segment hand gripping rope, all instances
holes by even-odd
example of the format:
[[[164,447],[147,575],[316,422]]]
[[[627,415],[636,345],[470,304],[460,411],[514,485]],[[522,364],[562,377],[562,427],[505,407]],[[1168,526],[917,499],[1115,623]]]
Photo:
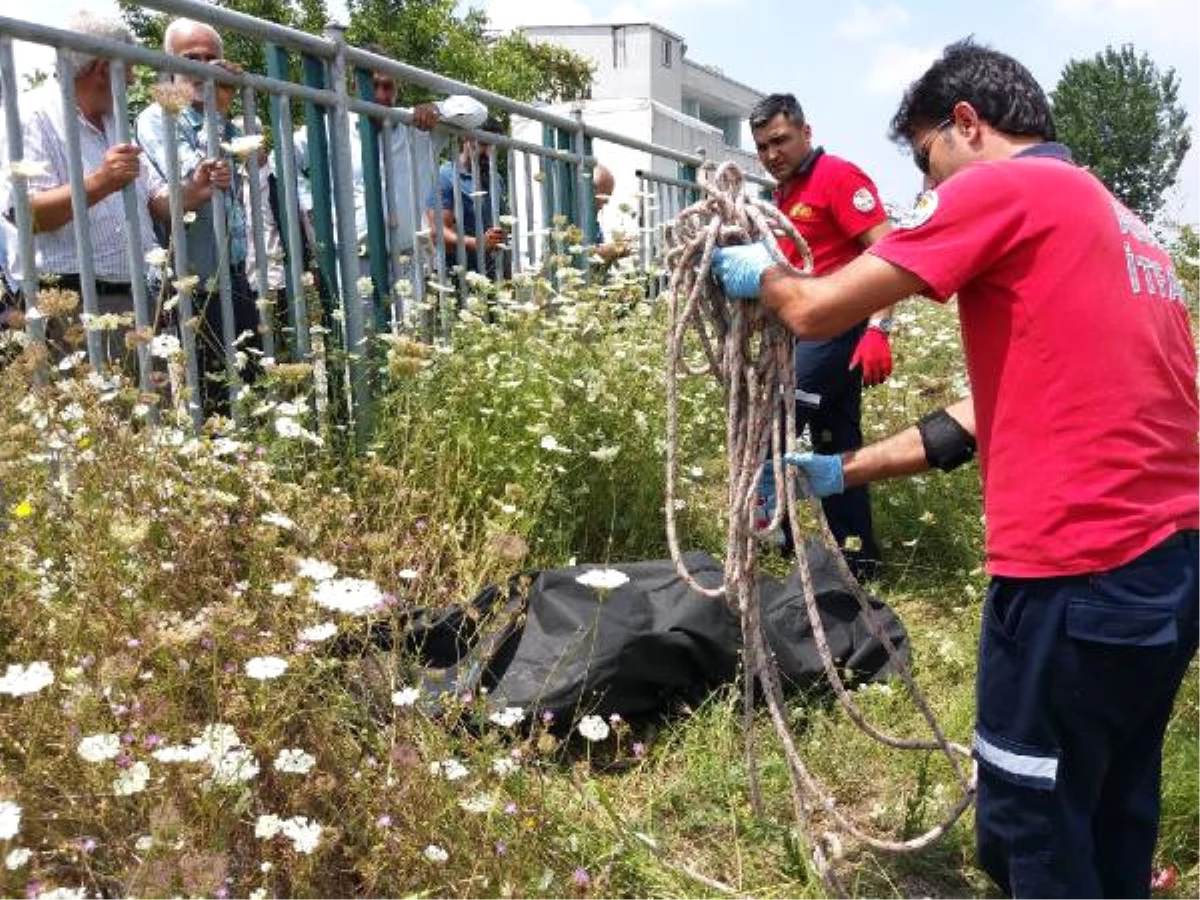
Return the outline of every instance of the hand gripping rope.
[[[831,892],[837,888],[825,847],[811,837],[814,816],[823,814],[844,832],[875,849],[903,852],[924,848],[942,836],[972,802],[975,788],[969,750],[946,739],[905,663],[874,618],[868,598],[849,571],[803,474],[782,462],[782,451],[795,451],[794,378],[793,339],[758,301],[727,300],[710,270],[715,247],[765,240],[776,262],[797,274],[812,272],[811,251],[790,220],[768,202],[745,195],[742,173],[734,163],[722,164],[700,201],[683,210],[668,229],[669,305],[670,314],[667,382],[666,521],[670,550],[678,572],[692,588],[714,598],[722,597],[740,616],[744,650],[744,732],[752,805],[758,815],[763,813],[752,727],[755,681],[760,687],[788,765],[796,820],[808,843],[818,872]],[[888,746],[908,750],[942,750],[961,785],[962,795],[940,823],[921,835],[904,842],[873,836],[848,816],[802,761],[789,729],[779,673],[762,630],[755,580],[759,538],[777,530],[786,514],[790,522],[806,609],[828,681],[848,715],[863,731]],[[866,721],[847,689],[831,654],[814,595],[798,519],[798,486],[816,517],[823,540],[852,590],[874,637],[885,647],[933,736],[930,740],[905,739],[885,734]],[[678,465],[678,379],[707,373],[719,380],[726,398],[729,507],[724,585],[710,590],[697,583],[682,561],[675,523],[675,494]],[[768,449],[779,489],[774,519],[762,530],[755,528],[755,501]],[[804,270],[790,266],[777,245],[776,234],[785,235],[802,251]],[[823,838],[833,844],[838,838],[827,830]]]

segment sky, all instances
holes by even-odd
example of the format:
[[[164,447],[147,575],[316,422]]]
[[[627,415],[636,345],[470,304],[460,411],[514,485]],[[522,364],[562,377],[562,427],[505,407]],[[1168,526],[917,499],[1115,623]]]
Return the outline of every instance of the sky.
[[[1200,3],[1192,0],[859,0],[817,3],[799,0],[460,0],[460,8],[473,5],[487,12],[494,28],[505,29],[521,25],[606,24],[652,22],[680,35],[692,61],[720,69],[731,78],[763,92],[792,92],[802,103],[818,144],[857,163],[876,181],[885,200],[906,204],[920,189],[920,179],[907,154],[887,139],[887,128],[905,87],[925,70],[945,45],[966,35],[1016,57],[1027,66],[1047,91],[1053,90],[1067,61],[1089,59],[1110,46],[1129,44],[1152,59],[1162,73],[1173,68],[1180,82],[1180,101],[1187,110],[1193,146],[1180,171],[1180,186],[1169,196],[1164,218],[1200,224]],[[17,11],[7,2],[3,14],[59,27],[82,0],[40,0]],[[30,46],[17,44],[18,68],[25,68],[40,59]],[[115,0],[87,0],[86,7],[96,13],[116,12]],[[327,4],[335,17],[344,8],[340,0]]]

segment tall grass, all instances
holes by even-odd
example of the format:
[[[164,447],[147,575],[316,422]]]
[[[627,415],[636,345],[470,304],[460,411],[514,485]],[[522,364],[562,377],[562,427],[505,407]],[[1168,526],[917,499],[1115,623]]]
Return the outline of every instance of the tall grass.
[[[19,825],[0,807],[3,895],[286,896],[719,896],[721,882],[742,896],[816,896],[822,891],[791,822],[783,768],[765,721],[759,723],[767,814],[758,818],[749,807],[737,693],[721,691],[688,716],[657,722],[611,722],[609,737],[590,743],[571,722],[492,723],[479,696],[458,696],[442,717],[411,695],[411,666],[370,652],[372,632],[402,627],[410,611],[469,599],[482,587],[528,568],[663,557],[664,314],[661,305],[640,301],[640,275],[629,272],[605,288],[576,287],[560,272],[558,288],[533,280],[463,311],[451,345],[392,344],[381,373],[385,390],[370,447],[356,455],[319,445],[306,372],[268,372],[246,405],[246,427],[200,437],[145,425],[145,397],[66,366],[44,387],[33,387],[25,359],[0,374],[0,502],[6,554],[0,573],[0,670],[44,661],[54,681],[18,696],[23,679],[10,672],[0,697],[0,800],[20,807]],[[876,591],[900,612],[912,635],[917,676],[953,739],[969,737],[982,569],[978,487],[972,468],[877,487],[874,503],[887,558]],[[899,836],[928,827],[952,800],[949,775],[931,759],[899,756],[869,741],[821,698],[795,698],[790,713],[803,755],[847,807],[884,833]],[[892,382],[869,392],[865,419],[872,434],[890,433],[963,389],[952,311],[921,304],[903,312]],[[865,852],[846,841],[838,872],[850,893],[988,896],[992,889],[972,864],[969,820],[930,851],[900,859]],[[686,482],[681,513],[687,547],[722,551],[724,476],[720,389],[701,379],[688,384],[681,407]],[[1197,891],[1196,684],[1190,677],[1169,733],[1160,863],[1180,870],[1178,897]],[[874,722],[918,734],[918,720],[898,689],[877,685],[858,694]],[[317,603],[337,595],[342,612]]]

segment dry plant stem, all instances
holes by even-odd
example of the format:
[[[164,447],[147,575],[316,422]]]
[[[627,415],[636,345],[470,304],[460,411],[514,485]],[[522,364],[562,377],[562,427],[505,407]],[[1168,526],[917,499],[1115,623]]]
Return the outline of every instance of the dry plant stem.
[[[729,302],[710,276],[713,252],[718,245],[763,240],[779,265],[806,275],[812,268],[812,254],[792,222],[770,203],[744,196],[741,174],[733,163],[722,165],[701,201],[684,210],[669,233],[670,313],[667,395],[667,458],[666,515],[668,544],[679,575],[693,588],[710,597],[722,597],[739,613],[743,636],[745,749],[754,811],[763,813],[756,749],[752,734],[754,684],[758,682],[787,760],[796,819],[808,843],[817,872],[830,890],[836,887],[825,853],[809,829],[812,816],[819,810],[860,841],[879,850],[907,851],[925,847],[944,834],[974,799],[974,777],[958,758],[969,759],[969,750],[946,739],[910,671],[875,618],[869,599],[850,573],[807,482],[781,460],[784,452],[795,450],[794,354],[792,337],[755,302]],[[932,734],[932,740],[910,740],[886,734],[868,722],[854,702],[833,659],[817,606],[802,540],[796,539],[796,562],[807,613],[828,681],[851,720],[876,741],[900,749],[943,751],[961,787],[962,797],[939,824],[908,842],[875,837],[850,819],[804,764],[789,730],[779,673],[762,629],[755,577],[759,537],[776,532],[786,515],[794,535],[801,536],[796,497],[801,486],[820,523],[820,536],[855,597],[873,636],[883,644]],[[711,372],[726,393],[726,447],[729,461],[727,547],[724,585],[715,589],[699,585],[683,563],[676,530],[675,493],[678,465],[678,378],[703,372],[685,364],[688,336],[695,335]],[[769,447],[778,500],[771,522],[762,531],[755,529],[755,503]],[[788,236],[804,258],[804,270],[797,270],[783,257],[775,236]]]

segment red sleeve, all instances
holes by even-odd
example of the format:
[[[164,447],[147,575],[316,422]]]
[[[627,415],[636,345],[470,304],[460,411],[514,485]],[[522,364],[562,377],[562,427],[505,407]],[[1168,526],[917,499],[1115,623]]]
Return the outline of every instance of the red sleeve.
[[[856,238],[887,219],[887,214],[874,183],[857,165],[837,157],[829,158],[829,162],[838,164],[828,183],[828,204],[832,215],[842,233],[851,238]]]
[[[1020,195],[1012,173],[997,165],[984,163],[966,167],[936,190],[926,192],[914,210],[899,222],[897,228],[866,250],[870,253],[918,276],[933,290],[926,295],[944,302],[966,284],[999,263],[1007,252],[1021,237],[1028,199]]]

